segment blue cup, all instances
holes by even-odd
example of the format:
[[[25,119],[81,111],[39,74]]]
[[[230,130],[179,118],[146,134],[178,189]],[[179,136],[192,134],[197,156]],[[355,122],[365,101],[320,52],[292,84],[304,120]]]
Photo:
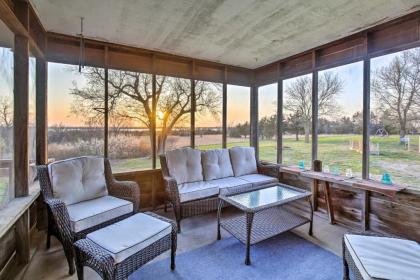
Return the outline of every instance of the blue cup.
[[[332,170],[332,174],[336,176],[339,176],[340,175],[339,168],[337,165],[335,165]]]
[[[384,184],[391,185],[392,183],[391,177],[389,173],[384,173],[382,177],[381,183],[382,182]]]
[[[304,170],[305,169],[305,165],[303,160],[299,161],[298,165],[299,169]]]

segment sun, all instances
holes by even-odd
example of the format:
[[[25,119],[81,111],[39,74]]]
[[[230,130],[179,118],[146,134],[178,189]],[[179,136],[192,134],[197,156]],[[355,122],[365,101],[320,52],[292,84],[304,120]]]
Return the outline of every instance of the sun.
[[[157,116],[159,119],[163,119],[165,115],[165,113],[161,111],[157,111]]]

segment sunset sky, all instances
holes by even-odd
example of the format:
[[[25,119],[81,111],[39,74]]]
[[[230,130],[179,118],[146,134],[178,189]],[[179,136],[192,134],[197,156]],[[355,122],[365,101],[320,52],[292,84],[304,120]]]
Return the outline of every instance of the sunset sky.
[[[70,126],[80,126],[84,125],[81,119],[75,116],[71,112],[72,96],[68,94],[74,83],[81,89],[85,86],[86,82],[83,76],[70,70],[72,68],[77,70],[77,66],[72,66],[54,63],[49,63],[48,70],[48,89],[49,93],[48,106],[48,111],[49,125],[63,124]],[[343,81],[343,89],[337,100],[342,112],[340,115],[346,115],[350,116],[356,112],[362,110],[362,76],[363,62],[359,62],[350,64],[327,70],[337,74]],[[228,126],[249,121],[250,88],[246,87],[228,85]],[[268,116],[276,113],[277,91],[277,84],[271,84],[259,88],[259,117]],[[197,118],[197,125],[205,127],[210,126],[221,126],[221,116],[217,121],[209,113],[208,115]],[[381,57],[372,59],[372,71],[389,63],[396,54],[392,54]],[[283,81],[285,89],[295,78]],[[6,87],[3,80],[0,88]]]

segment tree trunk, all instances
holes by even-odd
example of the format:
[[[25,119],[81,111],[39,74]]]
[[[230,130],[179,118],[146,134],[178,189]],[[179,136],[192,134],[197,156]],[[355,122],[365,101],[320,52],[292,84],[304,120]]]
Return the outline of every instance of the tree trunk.
[[[305,122],[304,126],[305,134],[305,143],[309,143],[310,131],[310,122]]]
[[[296,130],[295,139],[297,141],[299,141],[299,130],[298,129]]]

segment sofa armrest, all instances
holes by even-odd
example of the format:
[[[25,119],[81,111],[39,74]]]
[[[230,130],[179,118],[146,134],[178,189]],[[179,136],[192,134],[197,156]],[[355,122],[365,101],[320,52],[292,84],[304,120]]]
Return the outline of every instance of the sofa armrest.
[[[73,244],[73,236],[70,223],[70,219],[65,203],[61,200],[53,198],[45,199],[45,202],[50,210],[58,230],[60,236],[62,241],[68,243]]]
[[[257,164],[258,173],[272,177],[279,178],[279,174],[280,166],[279,164],[269,163],[258,161]]]
[[[140,191],[139,187],[137,183],[133,181],[118,181],[114,179],[108,182],[108,190],[110,195],[123,199],[130,201],[133,203],[133,211],[136,212],[139,210],[140,204]]]

